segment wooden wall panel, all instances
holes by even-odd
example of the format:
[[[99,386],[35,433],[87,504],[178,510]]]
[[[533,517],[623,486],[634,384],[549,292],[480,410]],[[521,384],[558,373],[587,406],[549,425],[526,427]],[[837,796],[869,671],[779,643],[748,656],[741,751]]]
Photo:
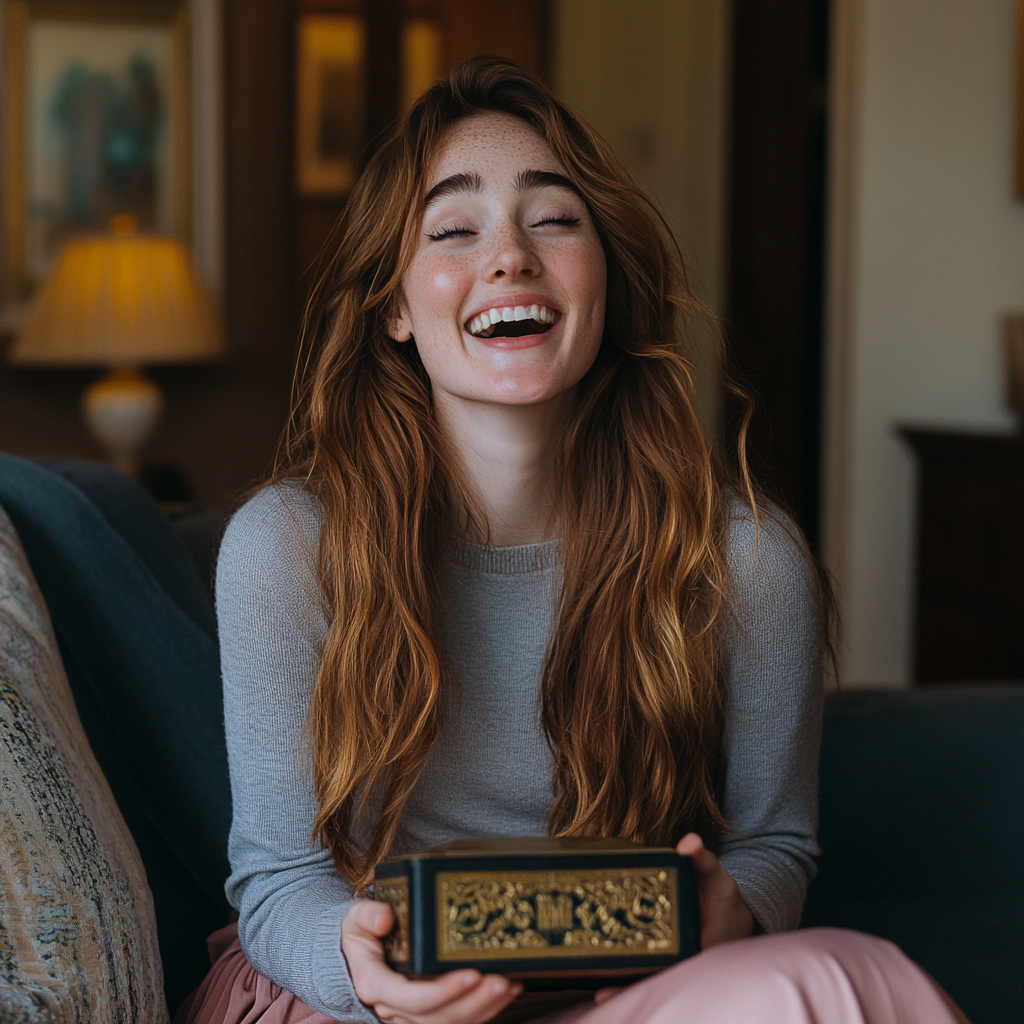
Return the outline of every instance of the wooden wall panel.
[[[731,174],[727,313],[730,327],[730,370],[758,398],[758,410],[749,436],[754,459],[780,498],[793,509],[813,544],[817,535],[821,417],[822,323],[825,157],[825,92],[828,6],[826,0],[736,0],[734,14]]]

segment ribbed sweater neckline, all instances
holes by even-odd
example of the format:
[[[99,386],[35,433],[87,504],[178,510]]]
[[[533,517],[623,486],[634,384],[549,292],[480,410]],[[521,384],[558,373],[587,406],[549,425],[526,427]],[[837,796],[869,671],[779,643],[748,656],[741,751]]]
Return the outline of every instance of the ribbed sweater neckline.
[[[562,540],[558,538],[539,543],[497,547],[476,544],[454,536],[450,536],[445,551],[445,559],[451,563],[476,572],[501,575],[514,575],[548,571],[558,567],[561,560]]]

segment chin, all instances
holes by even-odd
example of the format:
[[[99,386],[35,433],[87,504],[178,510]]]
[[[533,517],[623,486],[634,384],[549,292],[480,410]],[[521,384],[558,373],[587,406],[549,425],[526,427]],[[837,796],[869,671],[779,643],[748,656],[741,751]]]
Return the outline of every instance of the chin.
[[[535,383],[524,384],[520,382],[516,382],[493,389],[487,400],[500,404],[519,406],[527,406],[547,403],[563,395],[573,387],[539,385]]]

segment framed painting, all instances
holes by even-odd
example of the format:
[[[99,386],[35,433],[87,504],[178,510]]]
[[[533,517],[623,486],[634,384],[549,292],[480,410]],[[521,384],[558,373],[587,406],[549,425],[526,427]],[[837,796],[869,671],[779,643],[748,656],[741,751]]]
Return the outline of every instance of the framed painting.
[[[46,275],[62,242],[75,235],[105,231],[113,216],[126,213],[136,219],[140,230],[190,239],[192,222],[192,170],[189,17],[185,3],[150,0],[95,2],[91,0],[8,0],[4,5],[3,133],[3,175],[4,299],[20,300]]]
[[[305,15],[299,19],[297,42],[296,121],[296,182],[299,193],[308,196],[340,194],[350,190],[358,172],[360,154],[365,139],[365,64],[366,32],[363,18],[354,14],[339,15]]]
[[[364,19],[356,14],[306,14],[299,19],[297,41],[296,183],[298,192],[306,197],[343,195],[351,189],[359,170],[365,139],[365,70],[366,32]],[[404,110],[443,72],[443,38],[440,21],[426,17],[409,17],[403,20],[401,39],[401,93]]]

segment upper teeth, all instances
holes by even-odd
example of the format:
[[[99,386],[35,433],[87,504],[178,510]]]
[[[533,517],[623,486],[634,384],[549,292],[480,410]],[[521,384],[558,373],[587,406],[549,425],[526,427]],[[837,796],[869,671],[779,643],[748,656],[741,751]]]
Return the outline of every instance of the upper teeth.
[[[488,330],[494,325],[501,321],[517,321],[531,319],[545,324],[554,323],[555,313],[544,305],[534,304],[530,306],[500,307],[494,307],[478,315],[471,320],[468,326],[469,331],[474,335]]]

